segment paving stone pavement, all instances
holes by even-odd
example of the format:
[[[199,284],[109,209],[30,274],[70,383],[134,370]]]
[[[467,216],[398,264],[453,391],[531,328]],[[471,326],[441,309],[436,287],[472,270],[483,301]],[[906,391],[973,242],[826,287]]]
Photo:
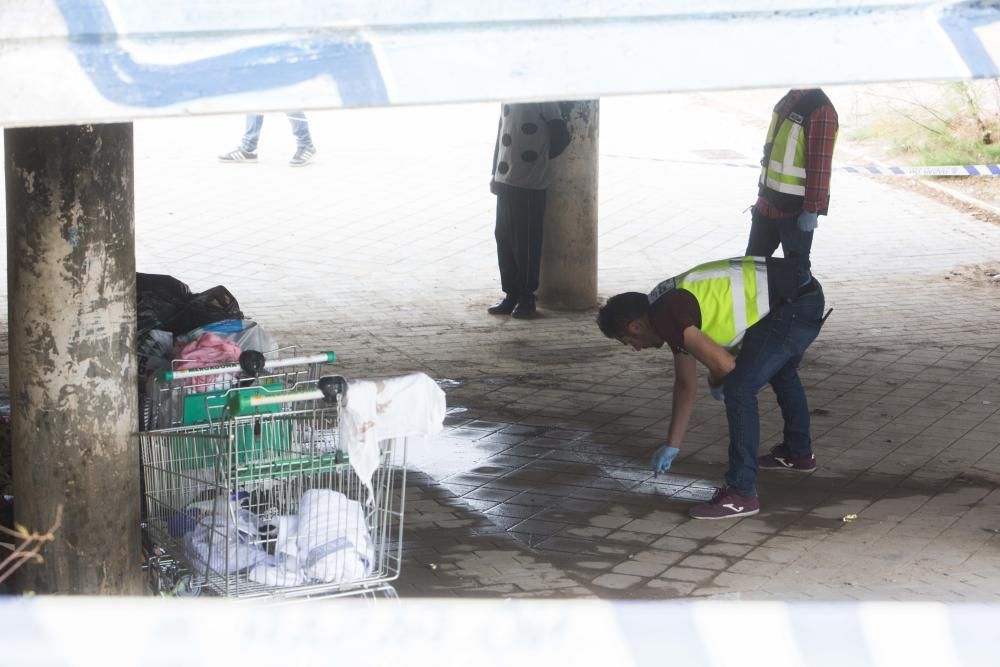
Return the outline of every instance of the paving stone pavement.
[[[997,264],[1000,229],[879,179],[836,174],[831,212],[817,230],[813,266],[835,311],[803,362],[819,468],[814,474],[761,473],[761,515],[737,521],[697,522],[686,519],[690,504],[710,496],[726,467],[725,414],[703,389],[681,457],[669,474],[653,477],[646,460],[667,432],[672,378],[670,353],[634,353],[600,336],[589,313],[546,311],[531,322],[491,317],[484,310],[497,294],[492,198],[487,188],[497,112],[495,104],[440,107],[310,113],[319,153],[315,164],[297,170],[284,165],[295,147],[281,114],[267,116],[258,165],[222,165],[213,156],[237,145],[243,119],[229,116],[136,124],[137,260],[140,271],[172,273],[200,290],[222,282],[236,294],[245,310],[280,340],[309,350],[336,349],[344,373],[357,378],[421,370],[442,381],[452,410],[445,431],[409,472],[404,569],[397,586],[403,596],[467,596],[657,598],[712,596],[751,599],[926,599],[956,601],[1000,599],[1000,284],[975,279],[969,267]],[[755,159],[778,90],[602,100],[599,295],[648,287],[700,261],[742,254],[755,190],[755,170],[725,164]],[[843,114],[839,161],[861,160],[850,140],[850,112],[863,90],[828,89]],[[777,443],[782,421],[772,394],[761,393],[762,443]]]

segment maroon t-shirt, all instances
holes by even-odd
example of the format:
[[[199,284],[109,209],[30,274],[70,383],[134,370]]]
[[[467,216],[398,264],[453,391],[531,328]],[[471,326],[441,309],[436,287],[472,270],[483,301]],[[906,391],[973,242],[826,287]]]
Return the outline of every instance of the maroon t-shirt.
[[[651,305],[649,316],[652,327],[655,333],[665,341],[673,353],[685,352],[683,337],[684,330],[690,326],[701,327],[701,319],[700,306],[692,293],[682,288],[677,288],[665,293]]]

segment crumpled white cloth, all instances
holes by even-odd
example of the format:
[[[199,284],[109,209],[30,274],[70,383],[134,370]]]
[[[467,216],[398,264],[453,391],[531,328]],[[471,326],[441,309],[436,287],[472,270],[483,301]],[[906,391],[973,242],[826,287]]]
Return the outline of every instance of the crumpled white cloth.
[[[283,557],[271,558],[266,562],[260,564],[250,569],[247,575],[250,581],[273,587],[283,587],[298,586],[307,582],[296,558],[284,556]]]
[[[267,560],[248,571],[248,578],[252,581],[270,586],[295,586],[307,582],[298,562],[297,531],[298,519],[297,515],[280,515],[261,525],[260,529],[261,535],[274,542],[273,556],[269,556]]]
[[[423,373],[415,373],[399,377],[380,380],[356,380],[348,382],[339,425],[339,439],[342,446],[346,445],[351,465],[368,490],[370,502],[373,491],[371,479],[379,464],[379,441],[418,435],[431,436],[441,432],[446,409],[445,394],[430,377]]]
[[[300,501],[297,528],[297,564],[307,580],[327,583],[346,582],[364,578],[373,570],[375,553],[361,504],[336,491],[325,489],[314,489],[305,492]]]
[[[247,576],[252,581],[269,586],[286,587],[322,583],[344,583],[364,579],[374,570],[375,552],[361,504],[336,491],[325,489],[314,489],[306,492],[301,496],[298,516],[281,515],[261,525],[261,533],[274,543],[274,553],[248,571]]]
[[[245,570],[267,559],[268,555],[262,547],[259,538],[256,514],[240,508],[237,501],[230,501],[230,511],[209,512],[200,516],[194,529],[185,533],[184,538],[187,553],[191,560],[202,569],[207,565],[212,570],[220,574],[228,574]]]
[[[297,540],[297,531],[298,519],[297,515],[278,515],[261,527],[261,534],[267,533],[268,538],[274,537],[275,541],[274,551],[275,555],[286,555],[294,558],[298,555]]]
[[[292,533],[286,532],[279,532],[274,555],[269,555],[265,561],[251,568],[247,575],[248,579],[267,586],[299,586],[306,583],[306,577],[299,565],[299,560],[295,556],[295,552],[299,550],[295,545],[297,537],[293,529]],[[291,518],[290,526],[294,526],[296,522],[294,517],[281,517],[282,519]]]

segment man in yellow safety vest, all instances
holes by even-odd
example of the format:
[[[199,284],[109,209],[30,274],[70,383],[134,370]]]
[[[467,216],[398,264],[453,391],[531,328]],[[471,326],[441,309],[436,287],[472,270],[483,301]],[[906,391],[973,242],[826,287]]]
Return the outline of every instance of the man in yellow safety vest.
[[[799,262],[801,282],[809,281],[810,255],[814,232],[818,225],[818,216],[828,214],[833,153],[839,126],[838,115],[830,99],[821,89],[792,89],[774,107],[765,142],[758,185],[758,198],[752,209],[752,221],[746,254],[756,256],[771,256],[780,244],[785,257]]]
[[[628,292],[611,297],[598,313],[597,323],[604,334],[638,350],[662,347],[665,342],[674,354],[675,373],[670,424],[665,443],[654,452],[651,463],[655,473],[668,471],[680,451],[696,396],[697,361],[708,368],[708,383],[713,397],[724,401],[729,428],[729,467],[724,484],[709,501],[691,508],[690,515],[697,519],[721,519],[753,515],[759,511],[756,482],[759,468],[808,472],[817,466],[811,447],[809,409],[797,369],[804,353],[818,334],[824,320],[824,292],[815,277],[801,285],[799,265],[795,260],[746,256],[705,263],[657,285],[650,293]],[[758,459],[760,435],[757,393],[768,383],[775,390],[784,421],[783,441]]]

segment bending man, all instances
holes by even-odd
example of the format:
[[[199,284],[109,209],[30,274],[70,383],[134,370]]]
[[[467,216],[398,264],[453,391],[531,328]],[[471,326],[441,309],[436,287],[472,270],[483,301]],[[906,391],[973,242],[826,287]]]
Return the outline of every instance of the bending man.
[[[811,447],[809,410],[797,370],[803,354],[819,333],[823,320],[824,295],[820,284],[813,278],[800,287],[797,262],[778,258],[744,257],[705,263],[659,284],[650,294],[628,292],[611,297],[598,313],[597,323],[604,334],[638,350],[669,346],[674,355],[675,373],[671,420],[665,444],[655,451],[652,462],[654,473],[665,472],[679,454],[695,401],[698,361],[708,369],[708,383],[715,399],[724,400],[729,429],[729,468],[723,485],[710,501],[691,508],[690,515],[697,519],[721,519],[752,515],[759,511],[757,484],[758,467],[808,472],[817,465]],[[777,395],[784,422],[784,441],[758,460],[760,435],[757,393],[769,382]]]

